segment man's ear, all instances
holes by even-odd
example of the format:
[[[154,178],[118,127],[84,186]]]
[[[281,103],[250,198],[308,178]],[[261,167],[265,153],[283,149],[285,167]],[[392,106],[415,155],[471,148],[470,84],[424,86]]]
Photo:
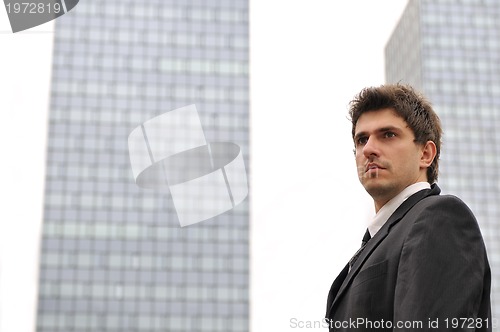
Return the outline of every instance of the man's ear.
[[[423,146],[422,153],[420,161],[420,167],[422,168],[426,168],[430,166],[434,160],[434,157],[435,159],[437,153],[437,149],[435,143],[432,141],[427,141]]]

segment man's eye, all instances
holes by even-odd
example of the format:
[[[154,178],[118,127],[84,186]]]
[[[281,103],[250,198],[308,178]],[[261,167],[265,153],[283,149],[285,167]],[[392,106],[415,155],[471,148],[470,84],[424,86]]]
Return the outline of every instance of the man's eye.
[[[389,138],[396,137],[396,134],[393,132],[388,131],[390,132],[385,132],[384,135],[384,137]]]
[[[367,140],[368,140],[367,137],[359,137],[356,142],[357,145],[362,145],[366,144]]]

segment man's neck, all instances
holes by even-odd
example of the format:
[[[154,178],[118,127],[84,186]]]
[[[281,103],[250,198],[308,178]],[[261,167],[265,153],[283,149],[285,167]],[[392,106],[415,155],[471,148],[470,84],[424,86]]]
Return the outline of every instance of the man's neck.
[[[407,187],[381,207],[377,212],[372,221],[369,223],[368,228],[372,238],[385,223],[399,206],[409,197],[421,190],[427,189],[431,188],[429,182],[417,182]]]
[[[424,183],[426,188],[430,186],[427,181],[419,181],[409,185],[395,195],[391,195],[389,198],[385,197],[376,200],[374,199],[375,212],[378,213],[381,208],[394,199],[399,196],[404,192],[409,190],[413,190],[408,188],[416,187],[423,188]]]

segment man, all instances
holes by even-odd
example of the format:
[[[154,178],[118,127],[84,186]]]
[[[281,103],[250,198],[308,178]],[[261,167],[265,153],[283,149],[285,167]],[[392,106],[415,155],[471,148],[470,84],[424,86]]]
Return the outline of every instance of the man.
[[[368,227],[362,246],[334,282],[328,296],[326,318],[331,331],[491,331],[490,288],[491,276],[483,239],[474,215],[464,203],[454,196],[440,195],[440,189],[436,184],[442,132],[439,119],[426,99],[409,86],[398,84],[363,89],[351,102],[349,113],[351,120],[359,180],[374,201],[376,214]],[[467,157],[465,152],[456,158]],[[471,171],[464,169],[464,177]]]

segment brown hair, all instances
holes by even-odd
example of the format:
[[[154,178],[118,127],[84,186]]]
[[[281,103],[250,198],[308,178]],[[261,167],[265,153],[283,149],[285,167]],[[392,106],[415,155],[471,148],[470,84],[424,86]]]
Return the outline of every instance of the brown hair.
[[[412,130],[415,136],[415,142],[421,144],[431,141],[435,143],[437,153],[432,163],[427,170],[427,181],[431,184],[437,180],[442,130],[439,118],[433,109],[429,101],[421,94],[417,92],[409,85],[397,84],[390,84],[377,87],[369,87],[364,89],[358,94],[354,98],[349,104],[349,114],[352,125],[352,135],[354,139],[356,124],[360,116],[366,112],[380,110],[386,108],[391,108],[402,118],[403,118]]]

